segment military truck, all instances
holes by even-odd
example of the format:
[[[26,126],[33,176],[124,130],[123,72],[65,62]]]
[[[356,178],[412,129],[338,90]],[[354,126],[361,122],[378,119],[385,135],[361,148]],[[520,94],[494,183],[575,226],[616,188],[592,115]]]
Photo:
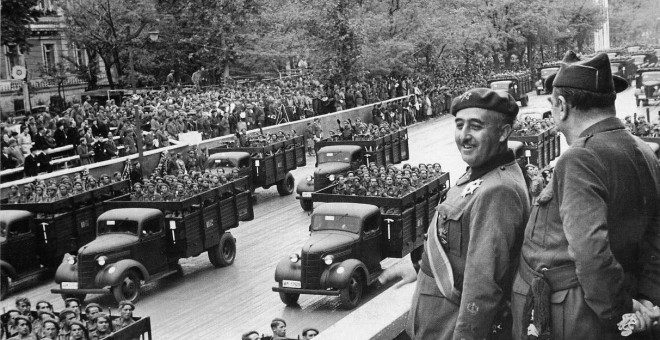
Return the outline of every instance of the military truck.
[[[268,190],[273,184],[277,186],[278,193],[283,196],[293,193],[295,182],[294,176],[290,172],[298,167],[306,165],[306,158],[305,141],[303,136],[299,136],[270,144],[264,146],[246,147],[237,147],[232,144],[226,144],[209,150],[209,159],[207,164],[209,169],[221,169],[226,173],[230,173],[234,169],[238,169],[240,176],[248,176],[250,183],[250,188],[253,193],[258,186]]]
[[[638,51],[631,53],[630,56],[636,66],[640,66],[644,64],[655,63],[659,62],[658,61],[658,57],[656,55],[655,50],[638,50]]]
[[[206,251],[210,261],[216,267],[232,265],[236,254],[235,239],[229,230],[238,226],[239,222],[254,219],[248,178],[244,177],[180,201],[147,201],[113,200],[103,203],[105,211],[97,220],[97,238],[79,249],[77,256],[66,254],[55,275],[55,281],[61,287],[50,291],[64,297],[77,296],[82,302],[87,294],[112,294],[117,301],[126,300],[135,301],[139,298],[141,283],[154,281],[181,271],[177,261],[182,258],[195,257]]]
[[[422,185],[413,192],[400,198],[339,195],[332,194],[333,185],[311,194],[314,202],[327,202],[315,209],[311,217],[310,236],[303,246],[300,253],[294,253],[281,260],[277,265],[274,278],[278,285],[271,289],[279,294],[282,302],[288,305],[296,305],[300,294],[339,296],[341,304],[344,308],[351,309],[359,305],[365,287],[375,282],[382,271],[380,262],[387,257],[400,258],[410,254],[414,262],[421,257],[425,234],[438,202],[444,200],[449,186],[449,173],[444,174]]]
[[[611,71],[613,75],[617,75],[625,79],[631,84],[635,77],[635,72],[637,68],[632,58],[628,57],[617,57],[615,58],[610,58]]]
[[[76,254],[80,246],[93,240],[96,236],[93,226],[98,215],[102,212],[101,205],[103,201],[127,195],[129,188],[129,181],[125,180],[51,202],[31,203],[9,203],[3,202],[0,217],[0,240],[1,298],[5,297],[11,287],[26,284],[37,278],[45,278],[54,273],[64,255],[68,253]]]
[[[351,141],[341,140],[326,140],[316,143],[316,152],[317,156],[316,169],[313,176],[308,176],[304,181],[300,181],[296,189],[298,199],[303,210],[310,211],[313,207],[311,196],[312,191],[317,191],[330,185],[338,175],[357,170],[360,166],[374,163],[378,166],[398,163],[409,159],[408,138],[407,129],[402,129],[385,136],[372,140],[355,140]]]
[[[537,68],[538,78],[537,82],[535,83],[537,95],[546,94],[549,92],[545,85],[545,80],[552,75],[558,72],[560,66],[559,62],[555,62],[551,63],[544,63],[543,66]]]
[[[636,73],[635,90],[636,105],[639,106],[641,103],[644,107],[649,105],[649,101],[658,100],[660,99],[660,63],[655,63],[651,64],[644,64],[639,67]]]
[[[530,72],[511,72],[509,73],[497,74],[487,80],[487,87],[493,90],[506,92],[513,96],[515,100],[520,102],[523,107],[527,106],[529,100],[527,93],[532,91],[532,84]]]

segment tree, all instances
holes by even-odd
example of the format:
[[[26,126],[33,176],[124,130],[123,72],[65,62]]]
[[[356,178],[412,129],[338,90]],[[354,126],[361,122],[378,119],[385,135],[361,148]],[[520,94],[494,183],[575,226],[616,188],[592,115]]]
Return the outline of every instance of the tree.
[[[2,0],[0,9],[1,15],[0,21],[1,39],[2,46],[17,45],[21,52],[29,50],[29,46],[27,41],[31,34],[30,24],[37,22],[42,13],[37,7],[38,0]]]
[[[104,62],[106,74],[111,87],[115,87],[115,80],[113,76],[113,69],[120,78],[128,72],[125,71],[130,50],[140,47],[147,38],[148,29],[156,24],[159,16],[156,10],[155,3],[151,0],[71,0],[63,2],[67,24],[67,32],[71,40],[88,49],[88,55],[98,55]]]
[[[660,2],[656,0],[609,0],[610,35],[612,45],[622,47],[632,44],[656,44],[660,43],[658,39],[660,33]]]

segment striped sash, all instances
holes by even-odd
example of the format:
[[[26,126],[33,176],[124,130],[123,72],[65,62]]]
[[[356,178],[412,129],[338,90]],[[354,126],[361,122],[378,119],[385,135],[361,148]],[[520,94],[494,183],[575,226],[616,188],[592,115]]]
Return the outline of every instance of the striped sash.
[[[453,271],[450,263],[444,249],[441,244],[438,236],[437,227],[438,212],[436,211],[429,227],[428,234],[428,240],[425,244],[425,248],[434,279],[441,293],[450,300],[454,301],[457,294],[454,285]]]

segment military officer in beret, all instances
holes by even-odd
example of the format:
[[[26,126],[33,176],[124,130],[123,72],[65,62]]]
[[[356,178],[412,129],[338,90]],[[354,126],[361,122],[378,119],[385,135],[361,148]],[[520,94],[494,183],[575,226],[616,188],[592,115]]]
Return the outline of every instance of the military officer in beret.
[[[446,200],[439,204],[429,229],[417,275],[407,260],[385,271],[380,278],[381,283],[400,276],[406,282],[418,281],[408,317],[408,331],[413,339],[484,339],[490,335],[508,300],[515,267],[512,262],[518,259],[525,223],[529,217],[530,203],[523,173],[507,143],[518,109],[515,99],[506,93],[483,88],[477,88],[468,91],[453,101],[451,111],[455,118],[455,141],[462,158],[469,166],[468,170],[448,192]]]
[[[558,158],[551,181],[542,192],[534,206],[526,228],[519,267],[513,285],[512,307],[515,339],[528,339],[528,335],[556,339],[618,339],[623,335],[616,325],[629,320],[623,314],[635,313],[636,323],[629,338],[653,338],[648,329],[660,316],[654,307],[660,303],[660,165],[649,147],[631,133],[616,116],[615,101],[618,93],[628,88],[627,80],[611,74],[609,57],[602,53],[588,60],[580,60],[569,50],[556,74],[547,79],[545,85],[553,91],[550,98],[552,117],[558,129],[566,138],[569,148]]]

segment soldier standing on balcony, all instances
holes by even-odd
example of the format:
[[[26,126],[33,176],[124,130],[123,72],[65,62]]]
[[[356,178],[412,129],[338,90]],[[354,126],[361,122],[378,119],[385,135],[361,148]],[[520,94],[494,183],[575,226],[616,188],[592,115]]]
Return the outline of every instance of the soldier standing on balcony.
[[[483,339],[492,334],[493,326],[500,323],[499,319],[508,299],[514,268],[511,263],[517,259],[526,221],[529,215],[530,205],[523,173],[507,143],[518,109],[515,99],[509,95],[481,88],[468,91],[454,100],[451,111],[455,118],[455,141],[463,160],[469,165],[469,169],[448,192],[446,200],[439,205],[429,229],[417,276],[409,262],[403,262],[382,274],[380,281],[385,282],[400,276],[406,282],[418,281],[409,315],[408,331],[413,339]]]
[[[529,335],[555,339],[616,339],[639,332],[630,338],[650,340],[654,336],[647,331],[660,317],[657,306],[660,302],[660,166],[651,149],[641,140],[630,133],[616,116],[615,102],[617,95],[628,87],[627,81],[611,74],[609,58],[603,52],[588,60],[580,60],[569,50],[556,74],[548,78],[545,84],[553,93],[550,97],[552,116],[557,128],[566,138],[569,147],[558,159],[550,182],[541,193],[525,230],[519,267],[513,283],[512,307],[515,339],[527,339]],[[629,329],[619,330],[623,322]],[[636,319],[636,325],[629,324],[630,319]]]

